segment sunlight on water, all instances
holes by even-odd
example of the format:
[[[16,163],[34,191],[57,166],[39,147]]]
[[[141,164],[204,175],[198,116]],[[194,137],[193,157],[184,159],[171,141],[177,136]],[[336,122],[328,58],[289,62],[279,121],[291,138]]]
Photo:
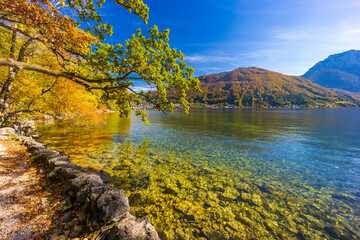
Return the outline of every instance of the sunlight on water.
[[[260,239],[355,239],[360,238],[360,110],[340,109],[338,110],[252,111],[209,110],[193,111],[188,117],[179,112],[166,116],[155,111],[150,114],[150,126],[146,127],[138,118],[121,119],[115,114],[109,115],[109,125],[95,128],[70,129],[44,125],[42,140],[57,149],[61,149],[69,153],[73,161],[81,165],[105,171],[110,181],[117,187],[125,189],[130,200],[132,214],[139,216],[148,216],[163,239]]]

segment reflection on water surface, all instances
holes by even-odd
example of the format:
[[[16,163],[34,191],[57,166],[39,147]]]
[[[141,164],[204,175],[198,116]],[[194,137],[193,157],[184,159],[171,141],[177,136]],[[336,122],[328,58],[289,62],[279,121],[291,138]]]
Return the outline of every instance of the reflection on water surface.
[[[152,111],[149,118],[151,123],[148,127],[138,118],[121,119],[115,114],[109,114],[108,125],[100,127],[75,129],[52,126],[45,126],[40,130],[44,133],[42,139],[51,146],[69,153],[75,163],[85,166],[90,166],[108,172],[114,185],[127,191],[134,214],[140,216],[147,215],[164,239],[249,239],[253,238],[278,239],[360,239],[360,111],[356,109],[336,109],[332,110],[280,110],[269,111],[253,110],[194,110],[188,117],[179,112],[167,115]]]

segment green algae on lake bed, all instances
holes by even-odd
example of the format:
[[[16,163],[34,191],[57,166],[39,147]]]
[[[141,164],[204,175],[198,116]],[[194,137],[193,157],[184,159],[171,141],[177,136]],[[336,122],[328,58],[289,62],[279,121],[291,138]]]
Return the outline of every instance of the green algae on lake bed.
[[[276,113],[238,113],[216,112],[190,115],[190,121],[177,116],[169,119],[157,118],[150,119],[153,125],[149,127],[142,127],[143,123],[133,120],[116,120],[119,126],[114,133],[109,134],[103,129],[89,131],[88,135],[81,136],[82,132],[66,130],[69,136],[59,137],[58,132],[51,137],[51,131],[46,130],[49,144],[69,152],[73,160],[78,164],[105,171],[113,184],[117,187],[125,189],[130,201],[132,213],[138,216],[148,216],[163,239],[360,239],[360,217],[356,159],[359,147],[352,137],[357,138],[358,128],[346,129],[338,126],[329,128],[329,116],[323,125],[317,125],[323,118],[322,114],[334,114],[334,112],[311,112],[311,115],[301,116],[302,112],[285,112],[286,118]],[[333,129],[341,132],[334,135]],[[318,132],[325,127],[326,132]]]
[[[130,200],[132,214],[139,216],[148,216],[151,221],[163,239],[257,239],[261,238],[272,239],[291,239],[295,238],[304,239],[353,239],[360,234],[360,229],[356,224],[360,222],[359,212],[354,212],[353,206],[341,205],[337,204],[332,197],[333,189],[324,189],[318,190],[300,183],[294,190],[286,184],[270,181],[264,181],[255,176],[245,176],[231,166],[224,164],[220,161],[209,166],[199,165],[192,163],[187,159],[179,158],[171,154],[154,154],[148,147],[148,140],[138,147],[133,146],[127,141],[117,146],[111,146],[111,153],[117,147],[118,153],[114,155],[105,150],[103,154],[96,157],[103,160],[101,167],[111,178],[111,182],[117,187],[125,189]],[[342,197],[355,198],[350,196]]]

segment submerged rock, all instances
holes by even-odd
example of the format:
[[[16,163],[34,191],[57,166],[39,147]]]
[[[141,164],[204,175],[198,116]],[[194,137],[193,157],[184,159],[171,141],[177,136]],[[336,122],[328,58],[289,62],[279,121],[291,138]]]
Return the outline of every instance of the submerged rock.
[[[221,196],[227,199],[234,200],[241,194],[237,191],[237,190],[233,188],[228,187],[226,188],[225,189],[224,193],[221,194]]]

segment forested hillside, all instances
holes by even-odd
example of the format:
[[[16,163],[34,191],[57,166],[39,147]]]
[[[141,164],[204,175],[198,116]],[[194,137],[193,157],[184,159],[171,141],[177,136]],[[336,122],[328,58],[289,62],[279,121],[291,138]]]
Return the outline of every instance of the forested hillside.
[[[338,92],[319,86],[304,78],[295,76],[288,76],[275,72],[253,67],[248,68],[239,68],[229,72],[225,72],[217,74],[204,75],[199,77],[201,83],[202,93],[193,92],[188,95],[191,101],[195,102],[213,104],[233,104],[242,107],[289,106],[294,105],[305,107],[319,106],[324,107],[358,106],[360,101],[358,96],[344,91]]]

